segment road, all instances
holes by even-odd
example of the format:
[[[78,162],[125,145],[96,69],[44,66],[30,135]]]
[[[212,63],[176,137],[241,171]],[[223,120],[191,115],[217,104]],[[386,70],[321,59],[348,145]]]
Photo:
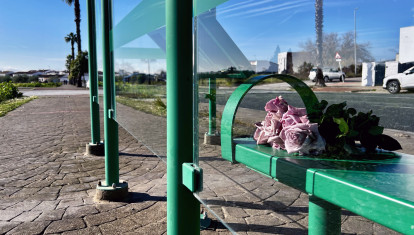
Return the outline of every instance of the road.
[[[335,93],[315,92],[319,100],[327,100],[330,104],[339,103],[346,101],[348,106],[354,108],[358,111],[367,112],[373,109],[373,113],[381,118],[380,124],[386,128],[414,132],[414,93],[401,93],[392,95],[388,93]],[[281,91],[277,91],[264,89],[253,90],[247,94],[240,107],[260,110],[264,110],[264,106],[268,100],[275,98],[277,96],[282,95],[289,104],[298,107],[304,107],[303,103],[297,93],[285,90]],[[35,95],[39,96],[70,95],[89,95],[89,90],[83,89],[77,89],[67,85],[66,89],[40,89],[36,90],[30,89],[21,89],[24,95],[28,96]],[[231,93],[235,89],[219,89],[217,93],[217,104],[224,105]],[[205,102],[204,95],[200,93],[200,101]],[[200,89],[201,93],[205,93],[206,90]],[[102,95],[102,89],[98,92]]]
[[[319,100],[325,100],[329,102],[329,104],[339,103],[346,101],[348,107],[353,107],[358,111],[367,112],[373,109],[373,114],[381,117],[380,124],[386,128],[414,132],[414,93],[403,93],[394,95],[386,93],[320,93],[315,93]],[[264,106],[268,100],[272,99],[281,94],[285,100],[291,105],[298,107],[304,107],[304,105],[297,93],[286,91],[273,91],[271,92],[266,92],[248,93],[245,97],[240,107],[260,110],[264,110]],[[219,92],[217,99],[217,104],[224,105],[227,100],[229,95],[227,92],[223,94]]]

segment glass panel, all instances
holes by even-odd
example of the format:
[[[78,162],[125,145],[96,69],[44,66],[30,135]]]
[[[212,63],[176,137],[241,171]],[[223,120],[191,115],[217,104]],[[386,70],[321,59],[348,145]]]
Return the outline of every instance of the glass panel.
[[[166,85],[165,34],[165,0],[136,0],[134,1],[113,1],[114,20],[113,35],[115,76],[116,80],[117,110],[117,120],[120,125],[131,134],[150,149],[153,153],[165,160],[166,152]]]
[[[221,149],[225,146],[203,144],[205,136],[211,142],[221,131],[222,111],[231,94],[241,83],[254,76],[273,73],[294,75],[312,88],[319,100],[327,100],[329,104],[337,104],[346,101],[349,108],[354,108],[359,112],[368,112],[372,109],[374,115],[380,117],[379,125],[385,127],[384,133],[400,141],[404,152],[413,154],[414,150],[409,143],[409,138],[414,130],[412,110],[413,98],[411,93],[403,89],[399,94],[391,94],[382,87],[385,76],[401,73],[414,65],[414,51],[412,46],[414,41],[413,11],[414,3],[408,0],[359,2],[341,1],[308,1],[231,0],[227,1],[198,1],[196,7],[195,35],[196,39],[195,61],[197,78],[195,84],[199,93],[198,129],[200,133],[195,132],[195,139],[199,140],[199,165],[204,171],[204,190],[196,195],[210,215],[215,215],[231,232],[240,233],[251,231],[262,233],[301,234],[307,231],[308,195],[279,182],[241,164],[232,164],[222,158]],[[234,122],[233,131],[236,137],[252,137],[256,129],[254,123],[263,121],[267,113],[264,108],[267,101],[282,96],[290,106],[305,108],[304,103],[298,94],[288,84],[275,79],[270,79],[256,86],[244,97]],[[355,232],[350,225],[364,218],[346,215],[342,232]],[[414,85],[408,83],[409,70],[397,85],[388,84],[389,90],[396,91],[402,86],[413,89]],[[210,114],[209,99],[215,94],[217,105],[216,130],[212,125],[215,116]],[[326,87],[317,86],[314,80],[317,66],[321,67]],[[321,48],[315,34],[315,13],[321,21]],[[375,224],[374,230],[393,233],[386,228]],[[315,2],[322,5],[323,13],[315,11]],[[304,191],[299,184],[295,186]]]

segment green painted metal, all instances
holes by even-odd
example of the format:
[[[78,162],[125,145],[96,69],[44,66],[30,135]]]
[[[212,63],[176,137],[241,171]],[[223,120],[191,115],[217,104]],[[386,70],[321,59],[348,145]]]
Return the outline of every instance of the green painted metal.
[[[403,234],[414,234],[414,201],[413,197],[414,193],[414,177],[412,169],[409,174],[405,173],[374,172],[341,170],[318,170],[314,172],[313,184],[307,188],[312,191],[312,194],[325,200],[392,229]]]
[[[87,0],[87,6],[88,28],[88,33],[89,53],[88,57],[89,67],[89,79],[90,101],[91,129],[91,143],[96,144],[100,143],[100,124],[99,105],[98,82],[97,60],[96,37],[96,28],[95,5],[95,0]]]
[[[209,100],[209,130],[208,134],[211,135],[215,135],[216,133],[216,79],[214,78],[209,78],[209,92],[208,96]]]
[[[366,156],[365,160],[345,160],[323,159],[312,156],[300,156],[296,154],[289,154],[283,150],[277,150],[265,145],[257,145],[253,139],[248,138],[234,140],[235,145],[235,160],[265,175],[317,198],[326,202],[315,203],[311,201],[310,205],[309,230],[313,234],[333,234],[338,233],[337,223],[339,215],[334,211],[325,211],[324,207],[320,208],[320,203],[327,205],[333,204],[337,207],[346,209],[404,234],[414,234],[414,229],[412,222],[414,218],[414,186],[414,156],[404,154],[381,151]]]
[[[116,25],[114,29],[115,33],[115,43],[114,47],[118,48],[142,36],[166,25],[165,9],[166,7],[166,0],[143,0]],[[215,7],[229,0],[211,0],[207,1],[203,0],[197,0],[193,2],[196,7],[194,9],[196,16]],[[131,25],[136,25],[138,22],[144,22],[138,26],[140,27],[131,27]]]
[[[203,0],[195,0],[194,3],[194,15],[196,15],[196,16],[209,10],[214,8],[223,3],[227,2],[229,0],[211,0],[207,1]]]
[[[224,109],[221,121],[221,139],[222,157],[227,160],[234,162],[235,160],[234,151],[233,136],[233,132],[232,128],[234,123],[235,116],[240,103],[244,97],[253,86],[266,79],[272,77],[280,79],[285,82],[292,86],[301,97],[304,103],[308,113],[310,115],[314,114],[315,112],[313,108],[315,104],[319,103],[318,99],[310,88],[304,83],[300,80],[294,77],[287,75],[275,74],[277,75],[263,75],[252,78],[247,81],[239,86],[232,94],[228,100]]]
[[[114,67],[112,37],[112,0],[101,0],[102,18],[102,33],[103,55],[103,82],[104,88],[104,119],[105,163],[105,168],[106,186],[109,186],[113,184],[118,185],[119,183],[119,160],[118,125],[115,119],[116,118],[115,95],[115,88]]]
[[[341,208],[318,198],[313,196],[309,196],[309,208],[308,231],[308,235],[330,235],[341,234]]]
[[[193,79],[192,19],[193,4],[191,0],[166,0],[166,35],[167,39],[166,43],[167,53],[167,129],[167,232],[169,235],[200,234],[200,206],[193,193],[182,184],[182,164],[186,162],[192,162],[193,152],[193,132],[191,127],[193,119],[192,115],[193,101],[192,97]]]
[[[253,138],[232,139],[232,127],[238,106],[243,98],[250,89],[261,80],[272,76],[259,76],[236,89],[227,103],[222,117],[222,155],[225,159],[242,163],[248,167],[266,176],[271,177],[280,182],[310,194],[309,213],[309,234],[340,234],[340,208],[344,208],[404,234],[414,234],[414,201],[412,197],[414,193],[414,157],[410,155],[383,151],[367,154],[361,159],[357,160],[347,159],[348,160],[323,159],[312,156],[300,156],[296,154],[289,154],[284,150],[277,150],[265,145],[257,145]],[[301,95],[309,114],[313,115],[317,114],[312,108],[314,104],[318,102],[312,91],[305,84],[301,84],[294,89]],[[290,82],[294,83],[294,79]]]
[[[193,193],[202,191],[203,183],[203,173],[202,169],[196,166],[195,164],[191,163],[183,163],[182,168],[182,183]]]
[[[211,219],[207,217],[207,213],[205,212],[202,214],[200,214],[200,229],[203,230],[209,229],[208,228],[211,224]]]

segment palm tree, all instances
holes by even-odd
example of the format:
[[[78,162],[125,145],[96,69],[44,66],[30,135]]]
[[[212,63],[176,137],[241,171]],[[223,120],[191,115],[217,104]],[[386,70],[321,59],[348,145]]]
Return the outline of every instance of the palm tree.
[[[81,46],[80,21],[81,21],[80,16],[80,7],[79,0],[62,0],[70,6],[74,3],[74,10],[75,16],[76,30],[77,40],[78,54],[80,54],[82,53]]]
[[[323,0],[315,0],[315,22],[316,38],[317,66],[323,66],[323,61],[322,57],[323,49],[322,42],[323,44]]]
[[[64,38],[66,43],[71,43],[72,59],[76,58],[75,57],[74,48],[74,44],[77,40],[77,35],[72,32],[70,33]]]

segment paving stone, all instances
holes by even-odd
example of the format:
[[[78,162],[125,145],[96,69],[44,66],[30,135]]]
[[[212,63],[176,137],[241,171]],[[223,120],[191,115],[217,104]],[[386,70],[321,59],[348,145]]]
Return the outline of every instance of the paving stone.
[[[21,223],[19,222],[14,222],[0,221],[0,234],[4,234],[16,227]]]
[[[0,213],[0,221],[8,221],[14,218],[23,213],[23,211],[22,210],[6,209],[5,210],[1,210]]]
[[[38,211],[26,211],[28,212],[24,212],[18,216],[11,220],[11,221],[16,222],[30,222],[36,219],[42,212]]]
[[[50,223],[49,221],[40,221],[38,222],[31,222],[23,223],[19,225],[12,230],[7,233],[7,234],[14,235],[20,234],[24,235],[31,234],[42,234],[45,229]]]
[[[113,221],[117,219],[116,216],[112,215],[112,213],[110,212],[104,212],[102,213],[91,215],[86,216],[84,219],[88,227],[93,226],[101,225],[105,223]]]
[[[242,208],[232,207],[224,207],[223,210],[225,218],[231,217],[240,218],[248,217],[249,216]]]
[[[64,212],[65,214],[65,209],[58,209],[54,210],[47,210],[43,211],[43,213],[35,220],[38,221],[51,221],[60,220],[62,219]]]
[[[103,234],[120,234],[126,232],[135,230],[137,227],[136,221],[132,220],[128,218],[122,218],[99,226],[100,229]]]
[[[259,215],[261,216],[249,217],[245,218],[246,221],[249,226],[252,230],[258,230],[263,229],[269,227],[274,227],[280,225],[285,224],[285,222],[275,217],[271,216],[263,215]]]
[[[47,228],[45,231],[45,234],[55,233],[59,233],[67,231],[82,229],[86,227],[84,221],[80,218],[76,218],[72,219],[65,219],[57,221],[53,221]]]
[[[139,228],[129,234],[139,234],[143,235],[152,234],[166,234],[167,230],[167,225],[165,221],[162,222],[150,224]]]
[[[99,228],[100,227],[88,227],[86,228],[73,231],[65,232],[61,234],[63,235],[82,235],[89,234],[98,235],[102,234]]]
[[[65,199],[61,200],[57,207],[57,209],[66,208],[70,206],[80,206],[84,204],[83,200],[81,199],[83,198],[72,198],[68,199]]]
[[[72,207],[68,207],[66,210],[65,214],[63,216],[64,219],[71,218],[79,218],[84,217],[84,216],[98,213],[98,211],[95,207],[95,206],[86,205],[84,206]]]

